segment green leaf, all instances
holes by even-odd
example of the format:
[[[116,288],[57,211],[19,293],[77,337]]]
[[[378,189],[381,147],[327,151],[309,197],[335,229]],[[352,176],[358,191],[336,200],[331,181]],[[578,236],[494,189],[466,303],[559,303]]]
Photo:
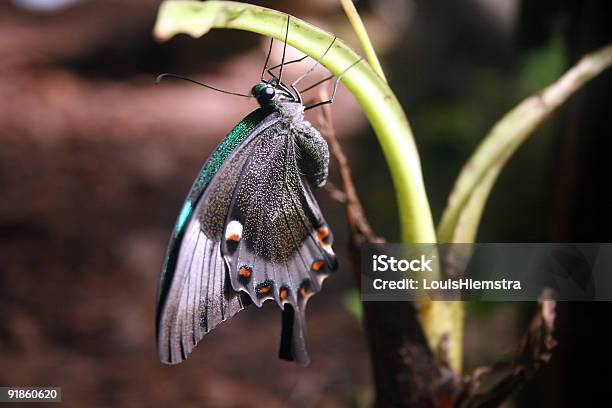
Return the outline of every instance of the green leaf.
[[[357,289],[353,289],[346,292],[343,297],[343,304],[345,308],[359,323],[363,323],[363,309],[361,301],[361,297],[360,293]]]
[[[485,204],[497,177],[514,152],[533,132],[543,122],[570,96],[586,83],[612,64],[612,45],[608,45],[584,57],[558,80],[538,93],[526,99],[504,116],[495,125],[482,141],[462,170],[449,197],[448,203],[437,230],[439,242],[474,243]]]

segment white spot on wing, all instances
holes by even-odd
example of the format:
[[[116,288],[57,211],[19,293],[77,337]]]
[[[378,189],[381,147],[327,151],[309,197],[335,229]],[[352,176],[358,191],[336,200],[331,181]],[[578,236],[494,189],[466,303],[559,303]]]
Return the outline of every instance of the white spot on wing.
[[[241,223],[237,221],[233,220],[234,221],[229,222],[226,228],[225,235],[226,240],[237,241],[235,242],[240,241],[242,235],[243,229],[243,227]]]

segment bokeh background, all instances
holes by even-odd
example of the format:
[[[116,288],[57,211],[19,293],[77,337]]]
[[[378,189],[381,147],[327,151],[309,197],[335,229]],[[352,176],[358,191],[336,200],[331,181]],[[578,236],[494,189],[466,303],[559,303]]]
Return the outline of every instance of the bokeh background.
[[[172,80],[153,86],[154,76],[168,70],[226,89],[245,93],[258,80],[268,40],[245,32],[213,31],[198,41],[180,35],[164,45],[154,42],[151,32],[159,2],[143,0],[5,0],[0,3],[0,385],[62,386],[65,406],[91,406],[320,407],[367,406],[373,394],[366,343],[358,318],[359,305],[347,252],[348,241],[342,207],[325,190],[316,193],[334,231],[342,268],[309,303],[308,324],[312,364],[307,370],[276,359],[281,317],[274,305],[247,309],[208,335],[185,363],[170,368],[157,361],[154,331],[154,308],[159,269],[169,235],[185,194],[205,159],[225,133],[255,106],[252,102]],[[554,80],[585,53],[612,40],[611,2],[604,0],[458,0],[362,0],[357,3],[391,83],[413,124],[434,216],[438,220],[459,169],[492,124],[519,101]],[[610,157],[612,141],[612,75],[608,71],[579,92],[520,149],[501,176],[487,206],[478,240],[484,242],[603,242],[611,240]],[[558,305],[557,348],[551,362],[507,406],[605,406],[610,397],[604,383],[610,376],[609,326],[612,309],[609,304],[565,303]],[[348,154],[361,200],[376,232],[392,241],[398,238],[397,212],[389,175],[376,140],[355,101],[342,89],[332,108],[336,130]],[[465,341],[467,370],[511,356],[533,304],[470,304]],[[328,29],[359,48],[337,0],[253,2],[285,11]],[[286,72],[298,76],[309,64],[297,64]],[[272,59],[279,61],[279,43]],[[316,112],[308,118],[317,125]],[[333,166],[331,181],[338,183]]]

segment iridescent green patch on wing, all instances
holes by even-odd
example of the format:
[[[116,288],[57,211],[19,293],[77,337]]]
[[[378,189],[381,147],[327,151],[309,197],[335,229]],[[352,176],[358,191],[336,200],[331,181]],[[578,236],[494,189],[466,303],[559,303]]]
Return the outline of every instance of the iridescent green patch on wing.
[[[196,179],[193,187],[189,197],[193,202],[207,186],[225,161],[235,149],[250,133],[270,112],[263,109],[257,109],[246,117],[232,129],[224,140],[220,143],[207,161]]]
[[[173,234],[173,238],[177,239],[185,227],[193,212],[195,203],[225,161],[250,133],[270,112],[263,109],[257,109],[246,117],[232,129],[224,139],[220,143],[208,159],[198,175],[192,187],[184,204],[175,226]]]
[[[171,278],[168,274],[172,275],[175,267],[184,231],[192,216],[197,202],[202,194],[222,165],[230,156],[233,152],[256,127],[259,124],[270,114],[269,110],[260,108],[254,111],[247,116],[230,131],[226,137],[222,140],[204,165],[193,184],[177,220],[164,260],[161,274],[158,298],[162,298],[162,293],[166,292]]]
[[[184,228],[187,221],[190,217],[193,210],[193,207],[190,199],[187,199],[181,211],[175,227],[174,234],[175,238],[180,231]]]

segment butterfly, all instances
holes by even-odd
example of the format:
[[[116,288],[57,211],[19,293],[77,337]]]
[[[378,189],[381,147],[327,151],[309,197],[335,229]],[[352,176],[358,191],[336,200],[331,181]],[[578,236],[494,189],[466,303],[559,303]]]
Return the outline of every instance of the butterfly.
[[[331,100],[305,107],[293,81],[291,87],[295,93],[282,83],[285,49],[281,65],[267,69],[269,54],[264,69],[273,77],[257,84],[250,90],[260,107],[237,124],[218,145],[206,162],[193,184],[178,217],[163,263],[157,301],[157,337],[159,358],[163,363],[174,364],[184,361],[203,336],[250,304],[261,307],[265,300],[274,300],[282,310],[282,325],[279,357],[304,366],[309,363],[306,341],[305,309],[309,297],[321,290],[322,281],[339,266],[332,248],[333,235],[311,190],[325,185],[329,170],[329,151],[326,141],[304,117],[304,110],[332,101],[340,76],[336,80]],[[270,70],[280,66],[280,73],[277,78]]]

